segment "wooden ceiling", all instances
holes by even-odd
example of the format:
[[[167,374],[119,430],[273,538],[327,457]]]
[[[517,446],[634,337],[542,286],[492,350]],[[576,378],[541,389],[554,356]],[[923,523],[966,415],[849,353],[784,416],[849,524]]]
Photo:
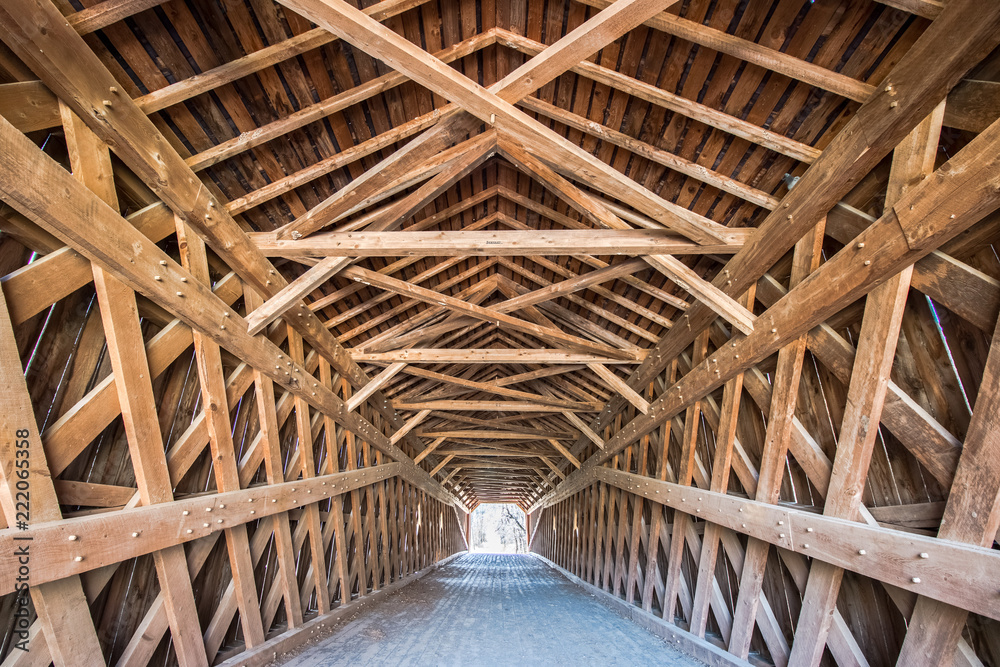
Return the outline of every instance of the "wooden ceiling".
[[[346,41],[326,31],[319,2],[135,1],[58,5],[127,93],[289,281],[306,274],[250,321],[254,334],[303,297],[310,308],[394,405],[423,450],[409,452],[419,461],[433,453],[434,471],[470,503],[507,499],[528,505],[597,449],[606,437],[591,429],[593,419],[616,394],[643,413],[660,389],[628,387],[635,368],[696,301],[703,301],[744,334],[752,330],[753,314],[711,283],[754,228],[781,204],[788,174],[800,177],[924,30],[940,9],[934,2],[632,2],[596,19],[608,2],[485,2],[386,0],[363,8],[365,13],[441,62],[424,57],[436,85],[394,62],[393,50],[360,33]],[[490,111],[493,100],[469,104],[482,88],[515,105]]]
[[[339,0],[6,0],[0,4],[0,306],[0,390],[18,418],[33,419],[48,530],[36,538],[48,555],[32,573],[43,584],[76,586],[65,607],[87,615],[79,574],[100,599],[93,628],[63,636],[41,617],[43,649],[65,664],[77,639],[125,665],[152,655],[198,664],[259,647],[266,633],[294,634],[303,614],[326,614],[338,592],[344,605],[462,548],[462,511],[486,502],[515,502],[529,514],[534,550],[671,621],[674,610],[699,637],[713,632],[732,654],[785,664],[859,664],[907,664],[934,651],[972,666],[998,659],[996,595],[979,573],[995,571],[1000,479],[997,450],[1000,181],[1000,8],[971,0],[816,0],[386,0],[361,7]],[[166,536],[165,512],[230,493],[250,502],[275,494],[286,533],[292,515],[295,548],[288,550],[280,524],[241,514],[221,549],[216,526],[202,521]],[[166,588],[187,544],[201,627],[173,611],[168,641],[163,609],[144,598],[145,581]],[[64,559],[66,523],[94,534],[129,512],[158,541],[114,544],[116,570],[101,539],[73,545],[77,558]],[[774,528],[812,517],[835,536],[823,543]],[[851,596],[826,642],[844,569]],[[331,499],[304,498],[328,483],[338,485]],[[865,539],[893,546],[866,559]],[[907,548],[921,555],[902,567],[892,558]],[[15,454],[0,449],[0,483]],[[693,485],[705,510],[684,505]]]

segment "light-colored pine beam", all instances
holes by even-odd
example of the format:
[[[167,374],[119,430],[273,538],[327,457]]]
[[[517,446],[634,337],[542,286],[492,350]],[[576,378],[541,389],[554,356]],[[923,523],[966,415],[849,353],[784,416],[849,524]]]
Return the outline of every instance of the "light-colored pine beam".
[[[423,437],[445,437],[451,439],[488,440],[517,440],[532,441],[542,439],[557,439],[551,435],[541,435],[529,431],[529,432],[481,430],[433,430],[419,433]]]
[[[570,255],[585,254],[608,255],[649,255],[732,254],[739,251],[751,230],[734,228],[731,241],[700,245],[686,240],[668,230],[562,230],[500,231],[399,231],[388,234],[361,231],[322,233],[296,240],[279,240],[274,232],[251,233],[251,237],[264,255],[291,258],[340,256],[345,257],[461,256]]]
[[[580,468],[582,463],[561,443],[555,439],[547,439],[550,445],[551,445],[576,468]]]
[[[754,329],[755,316],[723,291],[701,277],[690,268],[675,257],[666,255],[649,255],[643,258],[672,281],[706,305],[744,334],[750,334]]]
[[[518,106],[532,111],[596,138],[628,150],[638,156],[649,160],[762,207],[772,210],[778,206],[779,200],[775,197],[708,168],[641,141],[612,128],[600,124],[555,106],[535,97],[527,97],[518,102]]]
[[[494,310],[469,303],[465,301],[360,267],[354,266],[342,271],[342,276],[436,305],[488,322],[497,323],[518,331],[524,332],[569,348],[615,357],[632,357],[631,353],[605,345],[592,343],[554,328],[540,326]]]
[[[419,463],[438,448],[442,444],[448,439],[444,437],[439,437],[433,441],[421,452],[414,458],[414,463]]]
[[[568,408],[573,407],[569,402],[558,399],[552,399],[538,394],[505,388],[492,383],[471,381],[445,374],[427,370],[417,367],[411,366],[405,371],[409,374],[420,377],[436,380],[443,383],[451,384],[469,389],[477,390],[511,398],[515,398],[532,402],[550,405],[554,408],[564,407]]]
[[[454,457],[454,455],[448,455],[429,472],[430,476],[433,477],[445,467]]]
[[[297,304],[299,309],[306,309],[310,308],[301,300],[306,296],[314,291],[323,283],[333,277],[352,262],[352,258],[344,257],[327,257],[320,261],[266,301],[261,308],[255,309],[247,318],[249,334],[254,335],[261,332],[272,322]]]
[[[605,449],[606,445],[604,440],[596,433],[585,422],[572,412],[565,411],[561,413],[580,433],[596,445],[601,450]]]
[[[361,362],[388,363],[404,362],[409,363],[442,363],[475,364],[516,363],[558,365],[578,365],[593,362],[608,364],[638,364],[641,360],[629,360],[570,352],[560,349],[518,349],[484,348],[441,349],[429,348],[410,348],[388,352],[352,352],[352,359]]]
[[[403,426],[394,433],[390,439],[391,444],[397,444],[407,433],[411,431],[428,417],[432,411],[431,409],[423,409],[414,416],[407,420]],[[401,409],[398,405],[396,409]]]
[[[638,410],[644,414],[648,413],[649,407],[649,403],[640,395],[629,387],[627,383],[616,375],[613,371],[602,364],[592,363],[587,366],[604,381],[611,390],[620,394],[636,407]]]
[[[593,412],[598,410],[602,407],[599,402],[587,403],[580,402],[572,410],[564,408],[558,409],[544,403],[533,403],[525,401],[508,402],[496,401],[486,401],[438,400],[436,401],[406,402],[399,402],[396,407],[400,410],[472,411],[519,412],[562,412],[566,414],[572,414],[576,411],[585,412]]]
[[[402,362],[397,362],[390,365],[375,377],[367,384],[351,396],[345,403],[348,410],[352,412],[365,403],[370,395],[381,388],[391,379],[406,367],[406,363]]]
[[[598,199],[580,189],[539,160],[528,153],[524,147],[511,140],[502,137],[498,142],[498,152],[528,176],[534,179],[580,214],[584,219],[601,228],[614,229],[631,229],[628,225],[612,212]]]

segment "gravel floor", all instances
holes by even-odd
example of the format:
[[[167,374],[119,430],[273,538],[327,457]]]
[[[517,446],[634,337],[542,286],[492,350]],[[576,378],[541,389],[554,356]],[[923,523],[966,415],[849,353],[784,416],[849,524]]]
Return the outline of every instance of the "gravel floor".
[[[618,665],[703,666],[702,662],[685,655],[641,627],[615,613],[537,559],[526,555],[468,554],[408,586],[348,620],[330,636],[285,662],[292,667],[323,667],[369,665]]]

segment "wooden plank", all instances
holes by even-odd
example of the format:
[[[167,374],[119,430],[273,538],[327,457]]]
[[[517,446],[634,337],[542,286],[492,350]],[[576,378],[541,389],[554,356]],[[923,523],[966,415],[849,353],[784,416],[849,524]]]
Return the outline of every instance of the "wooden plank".
[[[264,455],[265,472],[268,484],[280,484],[285,482],[281,452],[280,433],[275,408],[276,404],[272,380],[258,370],[254,370],[254,390],[257,403],[259,425]],[[294,554],[288,514],[282,513],[271,516],[277,562],[279,571],[275,579],[282,592],[289,628],[296,628],[303,623],[302,609],[299,603]],[[254,291],[249,289],[244,293],[248,312],[252,312],[262,304],[262,298]]]
[[[320,285],[336,275],[344,268],[350,264],[352,259],[344,257],[329,257],[322,260],[308,270],[266,301],[262,307],[247,316],[248,328],[248,333],[254,335],[261,332],[272,322],[297,304],[300,309],[305,310],[309,307],[300,302],[303,298],[317,289]]]
[[[558,409],[543,403],[531,403],[523,401],[507,402],[497,401],[457,400],[441,400],[437,401],[409,402],[399,402],[396,407],[401,410],[432,410],[455,411],[477,411],[542,413],[561,412],[568,414],[573,414],[564,408]],[[601,403],[595,402],[593,403],[582,403],[574,410],[587,411],[597,411],[601,409]]]
[[[390,441],[394,444],[403,438],[405,434],[411,431],[418,425],[424,421],[431,413],[432,409],[423,409],[408,420],[406,422],[400,429],[396,431],[390,439]]]
[[[587,368],[591,370],[608,385],[611,390],[619,393],[641,413],[646,414],[649,410],[649,403],[641,396],[637,393],[623,380],[619,377],[609,368],[603,364],[587,364]]]
[[[58,100],[40,81],[29,81],[0,84],[0,114],[10,122],[19,130],[27,133],[60,125],[60,114]]]
[[[369,270],[355,266],[342,270],[342,275],[348,278],[411,297],[489,322],[500,323],[511,329],[528,333],[543,339],[564,345],[570,349],[582,350],[609,356],[631,356],[629,352],[618,350],[602,344],[595,344],[557,329],[537,325],[497,311],[472,304],[453,297]]]
[[[330,610],[331,606],[326,578],[325,549],[318,507],[315,503],[310,503],[303,509],[304,515],[302,519],[308,527],[310,544],[310,567],[313,577],[319,613],[323,614]],[[309,403],[300,395],[295,398],[296,431],[298,438],[296,449],[299,457],[302,480],[308,480],[316,476],[317,471],[314,455],[314,443],[312,434]],[[289,356],[294,364],[302,365],[304,361],[302,338],[288,326]],[[319,388],[314,381],[314,390]]]
[[[628,225],[606,207],[600,200],[576,187],[549,167],[529,154],[525,148],[511,141],[502,138],[498,143],[498,152],[528,176],[532,177],[588,220],[599,228],[616,229],[631,229]]]
[[[477,390],[511,398],[515,398],[538,404],[544,404],[556,408],[562,407],[571,408],[580,408],[580,403],[553,398],[540,394],[511,389],[499,386],[494,382],[478,382],[428,370],[413,366],[406,367],[406,373],[414,376],[436,380],[440,382]]]
[[[729,242],[699,245],[685,240],[668,230],[585,230],[477,231],[459,231],[398,232],[388,234],[373,232],[330,232],[294,240],[277,239],[274,233],[255,233],[250,236],[264,255],[293,258],[314,257],[496,256],[538,255],[543,256],[585,254],[608,255],[647,255],[653,253],[660,255],[727,254],[738,252],[749,230],[733,230],[734,239]]]
[[[286,0],[285,4],[359,48],[376,52],[379,58],[398,71],[456,103],[479,120],[498,127],[532,149],[544,151],[573,166],[591,170],[594,179],[614,186],[630,196],[628,202],[660,222],[701,243],[714,243],[726,237],[726,228],[656,196],[619,172],[518,110],[504,99],[444,65],[410,42],[373,21],[354,8],[331,0]],[[542,82],[538,75],[543,71],[550,71],[554,77],[560,73],[559,66],[565,66],[575,58],[578,50],[585,53],[599,44],[588,39],[584,45],[568,44],[563,55],[561,45],[555,45],[560,57],[551,59],[536,68],[536,75],[526,85],[528,92]],[[614,24],[620,29],[627,23],[644,18],[640,11],[634,10]],[[654,2],[636,1],[627,5],[649,9],[663,7]],[[609,27],[616,13],[627,8],[616,4],[607,16]],[[588,31],[582,26],[571,34],[575,43],[577,34],[590,37]],[[509,75],[522,81],[522,73],[516,72]],[[598,14],[599,24],[606,18]],[[296,228],[303,236],[308,231]],[[315,223],[308,230],[315,231]]]
[[[966,79],[957,85],[951,92],[948,97],[944,121],[945,126],[976,132],[980,132],[994,122],[1000,114],[997,110],[997,106],[1000,101],[1000,83],[991,81],[983,81],[971,79]]]
[[[911,265],[875,289],[868,296],[835,457],[823,514],[857,520],[862,506],[860,490],[864,487],[878,429],[870,426],[880,423],[913,269]],[[793,665],[818,665],[823,656],[844,570],[818,562],[810,571],[790,659]],[[944,111],[944,102],[894,151],[886,202],[889,207],[908,189],[933,172]]]
[[[132,464],[139,493],[144,504],[171,503],[173,497],[149,370],[134,292],[95,264],[93,270],[95,287],[120,406]],[[171,546],[153,554],[159,584],[164,597],[165,608],[179,659],[198,665],[208,665],[183,547]],[[66,106],[60,106],[73,175],[109,206],[118,208],[109,148]],[[133,532],[133,538],[142,534]]]
[[[509,349],[487,348],[481,349],[469,348],[457,350],[455,349],[409,348],[404,350],[371,353],[365,352],[351,354],[355,361],[361,361],[381,363],[447,363],[480,364],[508,363],[527,364],[535,363],[577,365],[594,362],[605,364],[634,364],[638,361],[567,352],[560,349]]]
[[[71,14],[66,17],[67,22],[81,35],[92,33],[119,21],[151,8],[162,4],[167,0],[105,0],[79,11]]]
[[[725,384],[718,425],[715,431],[715,450],[711,470],[710,490],[719,493],[727,493],[732,463],[744,376],[741,372]],[[711,593],[714,588],[716,564],[722,528],[717,524],[708,522],[704,532],[689,626],[691,633],[703,638],[707,625]],[[752,287],[744,297],[743,305],[749,309],[753,307],[756,290]]]
[[[217,487],[222,493],[241,489],[227,395],[219,345],[198,331],[192,331],[195,355]],[[226,529],[226,541],[232,575],[231,585],[236,597],[244,639],[248,648],[264,643],[265,638],[246,526],[241,525]],[[205,245],[201,238],[195,235],[179,218],[176,223],[178,243],[183,266],[198,280],[210,287],[211,281]]]
[[[667,255],[648,255],[643,258],[652,266],[668,277],[672,281],[710,308],[744,334],[752,333],[755,316],[724,292],[705,280],[675,257]]]
[[[79,664],[91,667],[106,664],[79,576],[69,576],[46,582],[34,575],[38,559],[31,563],[30,588],[16,581],[17,569],[13,564],[18,563],[25,550],[44,553],[35,544],[23,540],[26,535],[16,528],[22,520],[29,528],[36,523],[61,520],[58,501],[35,420],[34,413],[4,295],[0,292],[0,398],[5,408],[0,414],[0,432],[4,433],[0,446],[0,485],[4,490],[1,505],[9,530],[11,543],[2,553],[9,579],[5,593],[17,591],[17,604],[27,611],[30,594],[42,632],[30,638],[26,626],[13,631],[11,637],[15,651],[25,650],[34,655],[46,654],[45,661],[54,661],[59,667]],[[25,494],[30,494],[28,511],[19,514],[18,502],[24,502]]]
[[[262,485],[226,493],[215,493],[176,500],[172,502],[138,506],[109,513],[89,514],[30,526],[28,534],[53,557],[37,561],[32,568],[33,581],[40,584],[62,579],[199,539],[234,525],[243,524],[304,507],[311,503],[369,485],[395,475],[413,477],[401,464],[395,462],[376,467],[330,474],[272,485]],[[0,530],[0,556],[10,558],[17,545],[13,539],[19,533],[11,529]],[[0,591],[5,594],[16,590],[15,571],[0,571]],[[209,507],[215,521],[204,525]],[[107,535],[106,540],[87,539],[93,535]],[[132,538],[132,532],[140,532],[141,538]],[[79,540],[68,540],[68,535],[77,535]],[[82,561],[75,561],[75,555],[81,555]]]
[[[801,235],[829,210],[891,149],[946,96],[948,90],[975,64],[995,46],[1000,35],[1000,14],[993,12],[983,15],[977,2],[949,2],[948,8],[929,28],[893,69],[884,87],[860,109],[785,198],[781,207],[768,216],[753,238],[727,265],[728,275],[720,274],[713,283],[731,295],[742,293],[779,259]],[[640,367],[629,380],[632,387],[641,386],[656,377],[716,316],[708,307],[698,305],[687,313],[689,328],[675,328],[664,337],[654,350],[656,362]],[[978,37],[966,43],[971,49],[953,49],[953,34],[964,31],[973,25]],[[624,399],[610,407],[607,419],[618,413],[625,403]]]
[[[560,108],[534,97],[526,97],[518,102],[518,106],[533,111],[572,128],[630,151],[637,155],[655,162],[661,165],[763,207],[774,210],[778,204],[777,198],[715,171],[641,141],[612,128],[600,124]]]
[[[1000,392],[996,390],[1000,376],[1000,325],[992,338],[981,385],[951,490],[937,536],[939,542],[951,544],[967,544],[988,548],[992,546],[1000,528],[1000,430],[997,420],[1000,413]],[[903,665],[912,660],[940,661],[943,665],[954,658],[956,646],[961,638],[972,605],[962,600],[946,601],[935,598],[923,590],[918,590],[919,594],[897,664]],[[990,590],[981,583],[971,585],[981,590]],[[911,581],[923,581],[918,575]]]
[[[370,395],[381,388],[391,379],[406,367],[407,363],[402,362],[391,364],[357,392],[352,395],[345,403],[348,411],[354,411],[364,403]]]
[[[394,459],[408,463],[408,457],[366,421],[343,411],[343,403],[326,389],[302,385],[319,383],[301,380],[312,376],[292,362],[270,341],[248,336],[241,317],[198,281],[74,179],[9,124],[0,119],[0,139],[5,147],[0,165],[3,175],[1,191],[5,200],[29,215],[32,220],[51,230],[91,260],[100,262],[128,285],[172,311],[186,323],[200,330],[241,359],[260,369],[286,389],[312,403],[318,409],[363,434],[366,439]],[[418,470],[414,479],[423,479],[430,493],[437,494],[446,502],[450,496]],[[51,196],[57,189],[59,197]]]
[[[584,436],[596,445],[600,449],[605,449],[605,442],[603,438],[592,430],[588,425],[573,412],[566,411],[562,411],[563,416]]]
[[[669,622],[675,622],[677,597],[680,589],[681,568],[686,540],[686,534],[691,527],[691,517],[685,513],[673,512],[672,530],[663,595],[661,599],[662,617]],[[681,450],[675,482],[683,486],[691,486],[694,476],[695,452],[701,424],[701,402],[696,402],[687,409],[681,441]],[[692,356],[692,363],[697,364],[703,361],[707,353],[709,338],[706,332],[695,340]]]
[[[351,598],[349,563],[347,552],[347,539],[343,508],[343,496],[336,496],[331,500],[330,515],[326,520],[333,524],[335,545],[333,550],[334,566],[337,577],[331,577],[329,594],[332,601],[334,594],[334,586],[339,584],[341,604],[347,604]],[[323,474],[336,473],[339,469],[339,457],[340,449],[335,422],[324,415],[324,433],[326,440],[326,458],[323,468]],[[320,360],[319,368],[321,383],[330,390],[334,387],[330,364],[324,360]]]

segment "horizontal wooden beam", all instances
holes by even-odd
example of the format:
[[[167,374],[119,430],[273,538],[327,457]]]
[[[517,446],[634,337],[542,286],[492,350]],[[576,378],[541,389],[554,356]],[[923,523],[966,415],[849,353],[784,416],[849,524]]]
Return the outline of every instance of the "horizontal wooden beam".
[[[395,407],[399,410],[417,410],[474,411],[518,412],[570,412],[565,408],[555,408],[544,403],[484,401],[437,400],[439,401],[409,402],[398,402]],[[603,409],[603,402],[581,403],[572,410],[584,412],[595,412]]]
[[[355,352],[350,356],[358,362],[393,363],[399,362],[416,363],[450,363],[473,364],[515,363],[524,364],[566,364],[579,365],[593,362],[607,364],[637,364],[637,360],[627,360],[570,352],[558,349],[500,349],[494,348],[460,349],[409,348],[388,352]]]
[[[33,559],[31,573],[32,586],[61,579],[198,539],[219,531],[318,502],[398,475],[413,483],[413,477],[401,463],[393,463],[272,485],[256,486],[236,491],[195,496],[163,503],[30,525],[28,530],[7,529],[0,532],[0,558],[5,562],[16,562],[15,550],[23,543],[16,538],[30,537],[33,551],[46,554],[45,558]],[[16,589],[16,569],[2,568],[0,572],[0,596]]]
[[[546,404],[554,408],[573,407],[573,402],[523,391],[505,388],[494,383],[473,381],[427,370],[410,365],[406,370],[408,374],[462,387],[473,390],[492,393],[498,395]]]
[[[417,433],[422,437],[443,437],[451,439],[458,438],[464,438],[472,440],[546,440],[557,439],[550,435],[544,436],[531,432],[504,431],[488,430],[451,430],[447,431],[437,430],[431,431],[424,431]]]
[[[342,401],[299,364],[295,363],[267,338],[247,335],[245,320],[200,281],[70,175],[65,169],[39,150],[35,144],[4,120],[0,118],[0,143],[5,147],[0,153],[0,197],[34,222],[135,290],[174,314],[185,323],[269,377],[275,382],[361,437],[388,456],[409,466],[422,481],[424,490],[448,504],[454,498],[412,463],[409,457],[368,421],[346,410]],[[349,359],[342,359],[340,365],[349,364],[361,375],[361,370]]]
[[[1000,552],[959,542],[857,522],[658,480],[641,475],[595,466],[564,491],[561,487],[552,498],[552,502],[559,502],[589,485],[600,481],[674,509],[743,534],[917,594],[933,598],[996,619],[1000,619],[1000,600],[992,587],[981,585],[1000,569]]]
[[[265,256],[293,258],[316,257],[491,256],[538,255],[542,256],[582,254],[601,255],[650,255],[733,254],[742,247],[742,240],[753,230],[733,229],[736,242],[701,245],[690,242],[668,230],[594,230],[475,231],[371,232],[336,232],[322,233],[296,240],[279,240],[273,231],[249,234]]]

